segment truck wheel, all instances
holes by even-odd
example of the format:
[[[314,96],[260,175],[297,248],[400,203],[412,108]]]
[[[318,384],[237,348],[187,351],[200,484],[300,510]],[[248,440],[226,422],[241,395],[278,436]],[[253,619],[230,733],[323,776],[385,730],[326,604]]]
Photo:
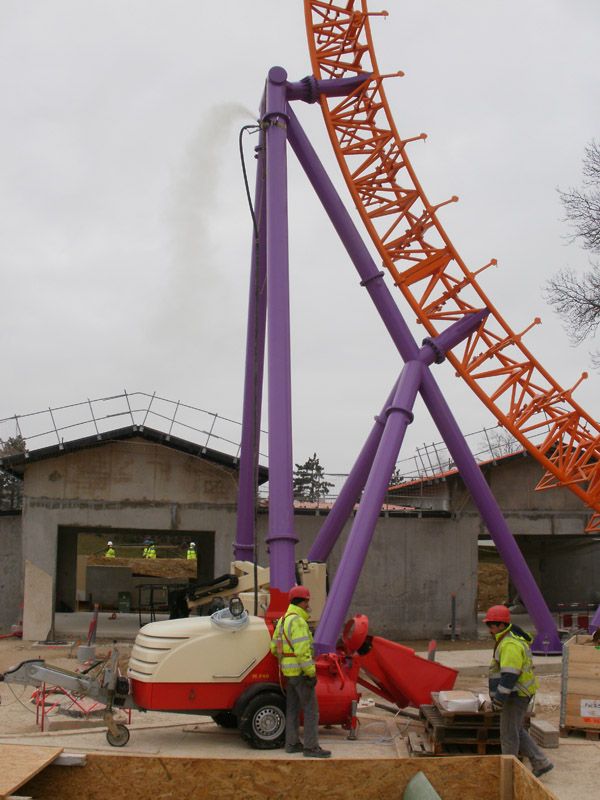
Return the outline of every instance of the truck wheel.
[[[118,733],[115,737],[110,730],[107,730],[106,737],[109,744],[114,747],[124,747],[128,742],[130,737],[130,733],[127,727],[121,723],[116,725]]]
[[[275,749],[283,746],[285,734],[285,701],[282,695],[272,692],[264,692],[254,697],[249,701],[239,719],[239,728],[243,737],[256,749]]]
[[[228,729],[234,729],[238,727],[238,720],[236,715],[229,711],[222,711],[212,716],[214,722],[221,727]]]

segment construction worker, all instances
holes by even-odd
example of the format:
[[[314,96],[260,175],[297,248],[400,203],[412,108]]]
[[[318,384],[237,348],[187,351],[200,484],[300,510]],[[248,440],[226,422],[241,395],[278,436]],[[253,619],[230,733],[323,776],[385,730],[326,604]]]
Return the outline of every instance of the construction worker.
[[[278,659],[282,675],[287,679],[286,688],[286,712],[285,749],[287,753],[302,753],[306,757],[326,758],[331,756],[331,752],[320,747],[318,741],[318,704],[316,694],[317,677],[313,651],[313,639],[308,625],[310,593],[305,586],[293,586],[289,593],[289,606],[284,616],[277,623],[271,643],[271,651]],[[304,744],[299,740],[299,716],[301,711],[304,715]]]
[[[107,549],[104,555],[105,558],[115,558],[116,556],[116,550],[114,549],[112,541],[108,541],[107,545]]]
[[[197,560],[196,546],[195,542],[191,541],[189,545],[186,556],[187,560]]]
[[[523,726],[526,713],[539,685],[535,675],[530,647],[532,637],[520,628],[512,623],[509,608],[497,604],[489,609],[484,620],[495,643],[489,674],[489,689],[493,709],[500,712],[500,733],[502,754],[518,756],[520,753],[529,758],[534,776],[538,777],[550,771],[554,766],[530,736]]]
[[[157,557],[156,549],[153,540],[147,538],[144,542],[144,547],[142,557],[149,559],[156,559]]]

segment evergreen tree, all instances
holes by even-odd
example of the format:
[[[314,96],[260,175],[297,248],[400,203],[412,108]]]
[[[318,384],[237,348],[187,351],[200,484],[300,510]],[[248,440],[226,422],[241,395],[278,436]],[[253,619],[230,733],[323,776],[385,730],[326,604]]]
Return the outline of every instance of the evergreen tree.
[[[317,501],[320,497],[324,497],[334,485],[326,480],[324,469],[320,464],[316,452],[303,464],[296,464],[293,479],[293,493],[295,498],[311,501]]]
[[[11,510],[20,508],[21,504],[21,498],[22,482],[17,478],[0,469],[0,509],[5,510]],[[26,451],[26,441],[22,436],[18,435],[13,437],[9,437],[5,440],[0,439],[0,457],[13,455],[17,453],[21,453]]]

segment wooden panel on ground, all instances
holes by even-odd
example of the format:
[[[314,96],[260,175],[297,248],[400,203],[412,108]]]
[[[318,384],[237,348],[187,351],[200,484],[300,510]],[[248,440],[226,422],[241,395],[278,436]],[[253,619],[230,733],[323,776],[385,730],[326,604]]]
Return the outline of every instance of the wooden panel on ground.
[[[560,720],[561,732],[565,729],[600,730],[600,645],[594,642],[592,636],[582,634],[574,636],[565,643],[563,650]]]
[[[19,745],[10,745],[0,744],[0,797],[5,797],[12,794],[53,761],[62,753],[63,748]]]
[[[38,800],[82,800],[104,800],[108,797],[121,797],[126,786],[127,800],[147,800],[149,790],[155,798],[173,798],[184,797],[188,800],[240,800],[262,800],[266,797],[296,800],[314,799],[345,800],[358,792],[362,800],[400,800],[408,781],[421,770],[445,800],[464,800],[471,797],[480,800],[557,800],[554,796],[515,759],[506,756],[446,758],[392,759],[333,759],[325,761],[292,758],[286,759],[253,758],[243,759],[204,759],[88,753],[85,767],[48,767],[22,789]],[[512,762],[512,770],[502,764],[507,758]]]
[[[195,579],[197,575],[197,561],[184,559],[160,558],[154,559],[132,558],[122,558],[118,557],[109,559],[99,556],[89,556],[87,564],[91,566],[99,566],[108,568],[120,566],[130,568],[133,575],[149,577],[190,579]]]

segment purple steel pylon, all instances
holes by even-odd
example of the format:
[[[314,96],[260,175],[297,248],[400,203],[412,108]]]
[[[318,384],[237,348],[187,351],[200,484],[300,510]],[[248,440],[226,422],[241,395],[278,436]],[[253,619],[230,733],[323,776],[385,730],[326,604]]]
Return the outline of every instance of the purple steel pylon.
[[[271,586],[285,592],[294,582],[294,550],[292,478],[287,224],[285,144],[288,140],[341,239],[406,366],[394,390],[393,403],[385,409],[386,421],[378,420],[359,456],[332,521],[324,526],[310,552],[311,559],[325,558],[351,511],[357,495],[365,487],[353,529],[318,628],[315,641],[320,652],[334,649],[372,536],[386,488],[401,445],[416,393],[420,392],[462,476],[538,632],[534,644],[535,652],[556,653],[562,648],[552,616],[488,486],[428,366],[435,360],[442,361],[446,352],[471,333],[481,320],[470,314],[419,349],[390,292],[317,155],[286,100],[299,98],[313,103],[321,93],[331,95],[347,94],[365,79],[364,75],[344,81],[317,81],[312,77],[298,83],[287,83],[285,70],[274,67],[269,74],[266,95],[266,178],[269,375],[269,459],[270,490],[268,539],[271,556]]]

